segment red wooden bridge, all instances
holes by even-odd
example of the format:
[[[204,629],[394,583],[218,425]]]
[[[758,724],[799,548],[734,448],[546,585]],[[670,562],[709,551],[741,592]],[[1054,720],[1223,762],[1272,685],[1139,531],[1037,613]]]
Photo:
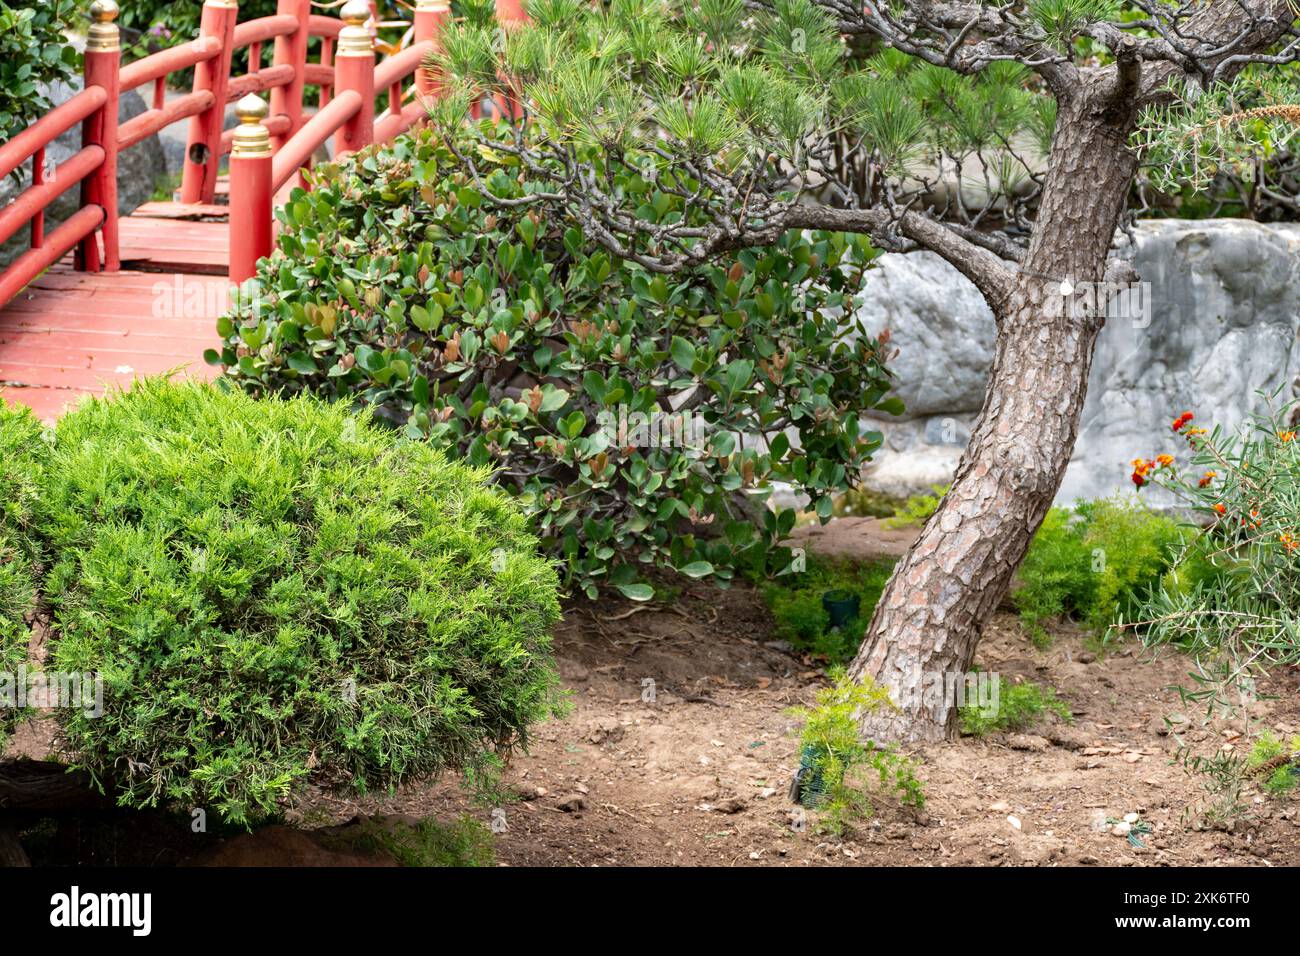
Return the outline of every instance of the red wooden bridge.
[[[414,0],[403,40],[376,62],[376,26],[381,26],[374,0],[347,0],[336,16],[313,13],[313,6],[330,12],[340,4],[279,0],[276,15],[240,22],[237,0],[205,0],[197,39],[122,66],[114,0],[95,0],[85,54],[85,88],[0,147],[0,179],[31,162],[31,185],[0,211],[0,243],[30,226],[30,249],[0,272],[0,397],[30,406],[48,420],[83,396],[128,383],[137,376],[177,371],[211,378],[217,372],[203,363],[202,351],[217,346],[215,320],[225,309],[231,286],[253,276],[257,259],[273,251],[273,199],[294,186],[316,152],[332,138],[335,159],[374,143],[388,142],[421,120],[438,80],[420,65],[450,15],[447,0]],[[187,119],[190,125],[178,202],[149,202],[124,219],[118,216],[118,155],[166,127]],[[80,125],[83,148],[52,170],[47,168],[45,150],[54,139]],[[153,86],[153,107],[119,126],[117,109],[122,92]],[[46,229],[46,207],[75,185],[81,190],[79,208],[55,228]],[[170,73],[194,68],[192,92],[169,100],[164,96]],[[522,19],[521,0],[497,0],[502,21]],[[223,130],[226,108],[233,102],[242,123],[234,130]],[[247,49],[248,72],[232,76],[234,53]],[[309,41],[319,37],[319,59],[309,62]],[[304,102],[308,86],[320,90],[315,105]],[[269,65],[263,65],[265,44],[273,44]],[[218,175],[224,157],[229,157],[227,178]]]

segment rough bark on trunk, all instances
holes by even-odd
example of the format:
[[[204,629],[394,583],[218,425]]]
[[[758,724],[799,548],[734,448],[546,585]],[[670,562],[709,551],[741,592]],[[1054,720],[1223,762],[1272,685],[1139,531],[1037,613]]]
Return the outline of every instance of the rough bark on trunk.
[[[1096,338],[1104,322],[1104,309],[1082,308],[1061,292],[1063,283],[1101,282],[1106,274],[1106,260],[1136,166],[1124,143],[1132,120],[1130,109],[1115,109],[1113,91],[1094,89],[1062,104],[1046,185],[1029,251],[1006,299],[990,302],[998,323],[998,340],[984,405],[949,491],[909,552],[899,563],[876,608],[862,646],[849,671],[857,679],[867,675],[890,689],[899,710],[863,716],[863,732],[877,740],[936,740],[957,735],[957,712],[952,689],[970,669],[981,630],[1002,598],[1058,490],[1077,435]]]

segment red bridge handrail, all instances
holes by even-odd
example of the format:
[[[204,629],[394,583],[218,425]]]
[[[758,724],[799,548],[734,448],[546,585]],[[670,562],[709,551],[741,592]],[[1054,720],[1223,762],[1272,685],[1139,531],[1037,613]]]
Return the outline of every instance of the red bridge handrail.
[[[160,109],[149,110],[136,116],[119,127],[118,142],[119,152],[133,146],[177,121],[199,114],[213,105],[214,97],[210,91],[199,91],[173,100]]]
[[[319,112],[273,150],[271,144],[276,116],[264,120],[270,110],[254,96],[239,103],[241,126],[229,136],[232,147],[230,166],[230,279],[239,284],[255,275],[257,262],[273,250],[272,210],[273,196],[287,186],[325,142],[333,136],[335,160],[369,145],[389,141],[415,124],[426,112],[425,99],[433,94],[435,81],[421,66],[426,54],[435,48],[436,36],[449,15],[447,3],[417,0],[412,31],[412,44],[376,65],[374,37],[365,25],[373,12],[363,0],[352,0],[339,11],[343,23],[314,15],[308,17],[309,33],[323,36],[321,63],[303,65],[303,77],[322,86]],[[375,119],[376,93],[387,93],[388,109],[382,117]],[[414,84],[407,89],[406,81],[414,77]]]
[[[80,123],[90,115],[100,109],[107,102],[107,92],[101,87],[92,87],[82,91],[38,120],[0,147],[0,179],[6,177],[28,160],[38,151]]]
[[[190,68],[212,59],[221,53],[223,45],[219,37],[205,36],[186,44],[157,52],[123,67],[120,72],[120,89],[124,92],[129,91],[178,71]]]
[[[236,26],[233,32],[232,49],[238,50],[279,37],[292,35],[299,29],[300,23],[296,16],[289,14],[277,14],[244,22]]]
[[[75,247],[82,243],[103,225],[105,217],[103,208],[99,206],[85,206],[71,216],[48,236],[41,245],[31,249],[15,259],[0,276],[0,303],[7,303],[26,286]]]
[[[340,92],[328,105],[319,111],[275,153],[272,159],[271,193],[277,192],[308,163],[314,153],[360,112],[362,107],[362,96],[357,90],[346,90]]]
[[[26,189],[0,212],[0,244],[9,240],[22,226],[27,224],[33,217],[74,185],[78,184],[104,163],[105,149],[98,145],[91,145],[84,148],[55,168],[53,177],[47,181],[35,184]]]
[[[318,37],[337,38],[344,26],[343,21],[323,15],[312,14],[309,18],[309,32],[311,36]]]
[[[373,144],[389,142],[426,116],[426,101],[437,93],[436,77],[421,66],[451,12],[447,0],[413,0],[413,18],[401,42],[410,44],[376,64],[374,26],[379,21],[375,0],[349,0],[336,17],[312,13],[313,0],[277,0],[276,14],[238,23],[238,0],[205,0],[197,39],[121,66],[116,0],[94,0],[85,53],[84,89],[0,147],[0,179],[32,162],[31,184],[0,211],[0,243],[31,223],[31,248],[0,273],[0,306],[71,250],[77,250],[76,267],[91,271],[119,269],[117,156],[179,120],[190,120],[181,191],[181,202],[210,203],[215,199],[218,164],[230,153],[231,280],[240,281],[252,275],[259,257],[271,254],[271,201],[332,137],[335,159]],[[46,236],[44,211],[73,185],[81,185],[80,209]],[[44,162],[48,145],[81,124],[83,148],[50,172]],[[121,93],[153,84],[153,107],[118,125],[117,117]],[[195,70],[192,90],[168,100],[165,78],[185,68]],[[506,22],[522,17],[521,0],[497,0],[498,15]],[[230,102],[241,102],[241,128],[224,131],[225,108]],[[304,91],[310,85],[321,90],[316,114],[304,117]],[[230,75],[234,52],[247,49],[248,70],[243,76]],[[308,62],[308,43],[319,39],[319,61]],[[270,65],[264,65],[263,50],[267,43],[275,44]],[[386,99],[386,108],[376,116],[376,97]],[[269,92],[270,108],[257,95]]]

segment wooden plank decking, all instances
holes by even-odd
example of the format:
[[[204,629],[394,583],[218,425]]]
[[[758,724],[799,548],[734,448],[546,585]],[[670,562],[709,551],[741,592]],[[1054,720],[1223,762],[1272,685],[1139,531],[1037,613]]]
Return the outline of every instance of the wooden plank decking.
[[[30,406],[42,419],[51,420],[87,394],[101,394],[107,386],[127,386],[135,377],[171,372],[212,379],[219,371],[203,363],[203,350],[219,346],[214,321],[225,310],[227,291],[228,225],[215,217],[220,211],[211,205],[192,210],[199,218],[190,218],[190,207],[153,203],[121,221],[122,271],[115,273],[83,273],[72,270],[70,258],[50,270],[0,311],[0,398]]]

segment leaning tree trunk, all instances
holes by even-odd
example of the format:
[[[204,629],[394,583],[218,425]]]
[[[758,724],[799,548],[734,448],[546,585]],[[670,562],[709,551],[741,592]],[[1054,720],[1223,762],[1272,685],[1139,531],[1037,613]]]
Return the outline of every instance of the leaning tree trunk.
[[[863,717],[863,732],[877,740],[937,740],[957,735],[957,711],[948,678],[970,671],[981,630],[1001,600],[1057,492],[1076,440],[1095,343],[1106,310],[1073,307],[1070,297],[1060,298],[1064,279],[1075,285],[1103,280],[1109,251],[1137,165],[1124,144],[1133,116],[1121,106],[1122,116],[1108,115],[1102,90],[1090,90],[1061,105],[1048,175],[1030,249],[1005,301],[991,303],[998,325],[997,346],[983,409],[948,493],[890,579],[849,672],[854,677],[870,676],[889,689],[900,709]]]

